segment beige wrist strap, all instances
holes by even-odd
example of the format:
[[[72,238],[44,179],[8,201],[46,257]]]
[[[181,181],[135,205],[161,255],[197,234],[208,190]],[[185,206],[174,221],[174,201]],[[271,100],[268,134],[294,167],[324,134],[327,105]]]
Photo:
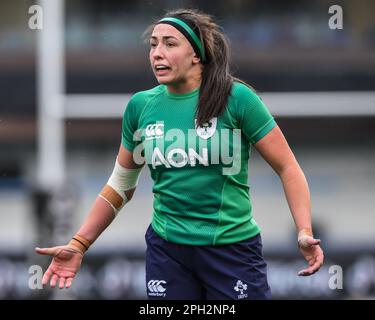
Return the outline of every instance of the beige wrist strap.
[[[85,253],[89,248],[91,244],[90,241],[83,237],[77,234],[70,240],[68,246],[81,252],[81,253]]]

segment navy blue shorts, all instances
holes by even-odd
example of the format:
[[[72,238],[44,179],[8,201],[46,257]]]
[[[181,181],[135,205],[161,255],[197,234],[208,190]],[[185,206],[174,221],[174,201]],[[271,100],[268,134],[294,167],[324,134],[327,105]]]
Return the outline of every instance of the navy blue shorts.
[[[218,246],[197,246],[181,245],[168,242],[155,233],[150,224],[145,236],[147,246],[146,257],[146,286],[148,299],[185,300],[222,300],[271,299],[271,293],[267,278],[267,266],[262,255],[262,243],[260,234],[248,239],[234,244]]]

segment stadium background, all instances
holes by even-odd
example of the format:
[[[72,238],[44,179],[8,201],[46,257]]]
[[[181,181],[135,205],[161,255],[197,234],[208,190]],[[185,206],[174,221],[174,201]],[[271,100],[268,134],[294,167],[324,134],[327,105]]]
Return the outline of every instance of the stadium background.
[[[206,1],[130,1],[66,0],[64,22],[64,91],[72,98],[86,93],[102,110],[86,108],[86,113],[79,113],[80,103],[70,105],[73,116],[64,118],[63,123],[66,168],[63,185],[43,191],[38,184],[38,57],[37,42],[40,31],[28,28],[29,7],[37,1],[1,0],[0,5],[0,299],[66,299],[95,298],[100,299],[145,298],[144,273],[144,233],[151,219],[152,207],[151,182],[147,168],[143,172],[135,196],[87,254],[80,272],[71,290],[31,290],[28,285],[30,265],[41,265],[45,271],[50,259],[34,255],[33,247],[64,244],[76,230],[111,172],[120,140],[121,118],[127,95],[156,85],[148,64],[148,48],[140,38],[145,27],[167,9],[182,7],[196,7],[215,15],[231,41],[233,53],[232,72],[254,86],[277,119],[308,178],[311,190],[314,227],[325,251],[326,261],[321,271],[310,278],[298,278],[296,273],[304,263],[297,250],[293,224],[280,182],[269,166],[254,152],[250,170],[251,193],[254,203],[254,216],[263,230],[264,253],[269,264],[269,279],[275,298],[326,299],[375,298],[375,214],[373,206],[375,191],[375,15],[375,4],[372,0],[350,1],[262,1],[258,0]],[[341,5],[344,13],[344,30],[331,30],[328,26],[330,5]],[[343,268],[343,289],[333,290],[329,288],[329,267],[337,264]],[[350,104],[341,114],[341,103]],[[106,115],[107,101],[113,110]],[[299,108],[288,109],[289,101]],[[332,94],[330,99],[325,99],[325,93]]]

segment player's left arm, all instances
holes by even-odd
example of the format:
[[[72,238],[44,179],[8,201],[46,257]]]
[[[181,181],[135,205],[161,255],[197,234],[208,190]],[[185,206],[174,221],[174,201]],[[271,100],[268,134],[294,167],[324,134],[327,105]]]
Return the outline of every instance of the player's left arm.
[[[313,237],[311,222],[311,214],[310,193],[307,181],[303,172],[279,127],[275,126],[272,130],[257,142],[253,145],[257,150],[270,165],[279,176],[282,182],[287,201],[297,229],[299,249],[307,261],[309,265],[306,269],[301,270],[298,274],[302,276],[307,276],[311,275],[319,270],[323,263],[324,257],[322,249],[320,247],[320,240]]]

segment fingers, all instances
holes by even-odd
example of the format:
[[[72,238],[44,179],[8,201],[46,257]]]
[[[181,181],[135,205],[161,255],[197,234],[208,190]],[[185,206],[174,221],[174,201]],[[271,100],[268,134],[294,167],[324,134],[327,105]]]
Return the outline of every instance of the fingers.
[[[321,240],[320,239],[310,238],[312,239],[308,239],[308,241],[307,241],[310,246],[316,245],[320,244]]]
[[[316,263],[310,267],[306,269],[304,269],[298,272],[298,275],[301,276],[309,276],[315,273],[320,269],[320,265]]]
[[[309,276],[313,274],[319,270],[320,269],[315,267],[314,268],[315,264],[310,267],[302,270],[298,272],[298,276]]]
[[[65,286],[66,288],[70,288],[71,284],[72,286],[73,278],[68,278],[66,281]]]
[[[73,279],[74,278],[66,278],[62,277],[58,278],[59,277],[55,274],[54,274],[51,280],[51,282],[50,284],[53,289],[56,285],[58,280],[59,284],[59,289],[67,288],[68,289],[72,285]]]
[[[46,272],[44,274],[42,280],[42,285],[46,285],[48,282],[53,273],[52,272],[49,267]]]
[[[54,256],[56,253],[57,248],[56,247],[48,248],[37,248],[39,247],[35,248],[35,251],[40,254],[45,255],[47,255]]]
[[[308,269],[304,269],[298,272],[298,276],[308,276],[312,275],[311,271],[308,270]]]
[[[58,278],[59,277],[55,274],[53,274],[51,279],[50,284],[51,288],[54,288],[56,285]]]
[[[298,275],[301,276],[309,276],[317,272],[321,267],[323,263],[323,254],[321,253],[319,253],[315,258],[310,260],[309,263],[309,267],[298,272]]]
[[[316,245],[320,244],[321,240],[320,239],[316,239],[312,237],[308,236],[302,236],[298,242],[301,247],[305,248],[309,248],[315,245]]]
[[[66,279],[64,277],[60,277],[59,282],[59,288],[62,289],[64,288]]]
[[[58,280],[59,282],[59,288],[62,289],[65,287],[66,288],[70,288],[71,284],[72,286],[73,279],[72,277],[68,278],[62,277],[58,278],[60,277],[56,274],[53,274],[53,273],[49,268],[45,273],[42,280],[42,284],[43,286],[47,284],[49,281],[50,279],[50,285],[53,289],[56,285]]]

